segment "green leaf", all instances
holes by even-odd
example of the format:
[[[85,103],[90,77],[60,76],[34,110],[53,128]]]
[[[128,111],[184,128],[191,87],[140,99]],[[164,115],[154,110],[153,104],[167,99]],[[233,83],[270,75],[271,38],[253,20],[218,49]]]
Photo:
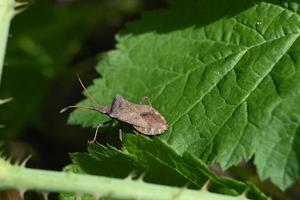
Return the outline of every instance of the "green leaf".
[[[300,142],[299,136],[300,108],[299,104],[300,92],[300,53],[299,42],[300,27],[299,4],[294,2],[280,4],[248,1],[244,3],[236,0],[226,1],[187,1],[173,0],[167,10],[145,12],[141,20],[128,25],[126,30],[119,35],[116,50],[109,52],[96,68],[103,78],[95,80],[89,91],[104,105],[108,105],[116,94],[120,93],[132,102],[138,102],[142,96],[149,96],[153,106],[159,110],[166,118],[170,127],[167,132],[159,136],[181,154],[187,151],[201,158],[207,163],[218,162],[225,169],[255,155],[255,161],[260,177],[264,179],[270,177],[273,182],[283,189],[300,177],[299,164],[300,151],[298,147]],[[69,123],[95,127],[104,119],[102,115],[88,111],[76,110],[70,117]],[[81,103],[91,105],[88,99]]]
[[[222,178],[217,175],[209,169],[205,163],[198,158],[189,153],[186,153],[182,156],[178,155],[167,143],[158,138],[152,140],[143,136],[139,136],[127,135],[124,139],[124,146],[122,151],[110,146],[106,147],[99,144],[91,144],[88,149],[88,153],[75,153],[71,154],[74,165],[73,167],[76,172],[101,176],[102,175],[119,178],[123,178],[134,172],[136,178],[142,175],[145,182],[182,187],[188,183],[190,188],[199,189],[209,180],[210,181],[208,188],[211,192],[214,192],[231,195],[239,195],[248,188],[249,196],[254,199],[266,199],[265,195],[260,192],[255,186],[230,179]]]

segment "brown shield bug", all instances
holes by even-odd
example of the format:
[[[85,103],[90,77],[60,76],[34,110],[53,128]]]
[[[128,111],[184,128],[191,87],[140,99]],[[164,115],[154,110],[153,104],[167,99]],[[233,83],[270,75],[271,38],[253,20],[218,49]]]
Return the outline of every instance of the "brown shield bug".
[[[79,82],[91,101],[96,104],[96,107],[75,105],[69,106],[65,108],[60,111],[61,113],[71,108],[74,108],[91,110],[105,114],[116,120],[124,122],[133,125],[134,129],[143,134],[148,135],[157,135],[162,133],[168,129],[168,126],[166,121],[162,115],[150,105],[144,104],[144,101],[148,98],[146,97],[143,98],[140,104],[135,104],[128,101],[121,95],[116,95],[112,102],[110,106],[101,106],[91,94],[90,94],[81,80],[78,75]],[[97,128],[95,136],[92,142],[94,142],[96,138],[98,130],[103,124],[102,122]]]

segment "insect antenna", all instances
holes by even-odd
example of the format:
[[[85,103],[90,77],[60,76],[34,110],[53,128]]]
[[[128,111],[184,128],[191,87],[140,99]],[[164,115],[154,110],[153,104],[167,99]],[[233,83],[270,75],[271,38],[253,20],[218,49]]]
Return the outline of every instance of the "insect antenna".
[[[78,74],[77,75],[78,79],[80,84],[82,87],[84,91],[84,93],[85,91],[87,95],[90,100],[96,104],[98,108],[102,108],[102,107],[93,96],[92,96],[83,83]]]
[[[70,109],[76,108],[80,109],[91,110],[103,113],[107,113],[108,112],[106,107],[101,106],[97,101],[90,93],[85,86],[81,80],[78,74],[77,75],[78,79],[81,86],[86,93],[88,97],[88,99],[90,99],[95,105],[96,103],[96,107],[89,106],[73,105],[67,107],[62,109],[60,112],[61,113],[62,113]]]
[[[66,107],[61,110],[60,109],[60,113],[62,113],[70,109],[76,108],[79,109],[91,110],[99,112],[99,110],[97,108],[88,106],[73,105],[71,106]]]

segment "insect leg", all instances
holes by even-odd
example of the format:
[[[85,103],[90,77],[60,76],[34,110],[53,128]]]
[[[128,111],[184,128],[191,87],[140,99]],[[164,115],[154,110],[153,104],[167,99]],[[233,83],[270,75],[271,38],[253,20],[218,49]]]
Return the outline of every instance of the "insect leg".
[[[149,97],[145,96],[141,99],[140,104],[145,105],[146,105],[146,100],[149,106],[150,105],[152,107],[151,103],[149,99]]]
[[[123,133],[121,129],[119,129],[119,138],[122,143],[123,138],[122,140],[123,137]]]
[[[104,126],[109,123],[113,121],[114,120],[110,120],[103,123],[101,123],[97,126],[93,139],[87,142],[90,144],[93,143],[95,143],[95,142],[97,138],[98,132],[100,127]]]
[[[133,132],[135,135],[139,135],[139,132],[135,130],[133,130]]]
[[[88,141],[89,144],[95,143],[96,139],[97,139],[98,131],[101,126],[103,126],[103,123],[101,123],[97,126],[93,139]]]

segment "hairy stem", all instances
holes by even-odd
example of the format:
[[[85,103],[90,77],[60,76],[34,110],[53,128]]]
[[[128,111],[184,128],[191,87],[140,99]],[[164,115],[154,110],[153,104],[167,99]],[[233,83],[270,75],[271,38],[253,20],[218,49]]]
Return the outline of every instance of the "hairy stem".
[[[3,67],[5,53],[7,41],[9,30],[10,22],[13,17],[15,13],[14,9],[15,7],[15,1],[13,0],[0,0],[0,82],[1,84],[1,80]]]
[[[205,190],[200,191],[152,184],[141,181],[136,181],[129,179],[120,179],[97,176],[76,174],[69,172],[60,172],[32,169],[28,169],[22,166],[13,165],[2,159],[0,159],[0,189],[17,189],[21,191],[32,190],[47,192],[71,192],[82,195],[85,194],[89,194],[98,197],[106,197],[106,196],[125,199],[161,200],[170,200],[174,199],[179,200],[210,199],[222,200],[247,199],[246,197],[242,196],[235,197],[212,193]]]

